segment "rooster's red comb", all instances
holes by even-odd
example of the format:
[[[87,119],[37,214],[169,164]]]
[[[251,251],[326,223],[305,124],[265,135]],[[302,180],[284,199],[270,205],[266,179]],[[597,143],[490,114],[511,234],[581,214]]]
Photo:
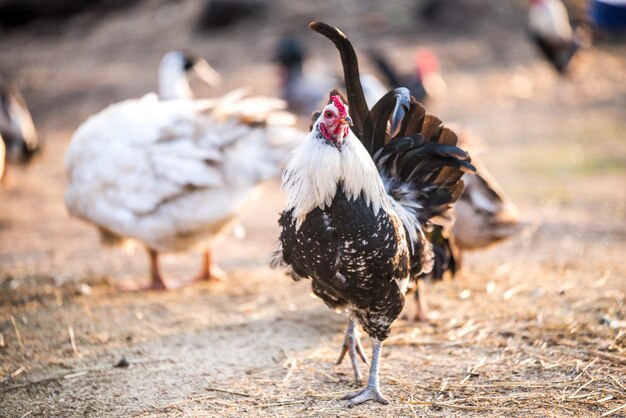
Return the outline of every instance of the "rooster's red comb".
[[[346,107],[344,103],[339,95],[334,95],[330,97],[332,102],[338,110],[340,114],[339,116],[342,117],[348,116]]]

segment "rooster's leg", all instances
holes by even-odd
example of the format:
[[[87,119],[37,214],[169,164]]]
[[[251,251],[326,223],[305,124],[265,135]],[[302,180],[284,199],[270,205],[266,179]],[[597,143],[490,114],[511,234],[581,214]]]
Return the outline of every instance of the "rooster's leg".
[[[414,318],[415,321],[428,321],[429,319],[428,306],[425,291],[425,285],[424,280],[420,279],[417,282],[417,288],[415,294],[416,308]]]
[[[149,255],[150,261],[150,266],[151,282],[147,284],[122,283],[120,286],[121,289],[125,291],[156,290],[165,290],[169,287],[161,275],[158,257],[158,252],[152,249],[147,249]]]
[[[371,400],[384,404],[390,403],[381,395],[379,384],[379,370],[378,370],[382,346],[382,342],[372,337],[372,360],[370,368],[370,373],[367,385],[364,389],[358,392],[346,395],[343,399],[348,401],[346,406],[353,406]]]
[[[336,364],[337,365],[341,364],[344,358],[346,353],[349,353],[355,377],[357,383],[361,383],[361,375],[359,367],[357,355],[367,364],[368,362],[367,358],[362,347],[355,319],[350,317],[345,334],[344,342],[340,356]]]

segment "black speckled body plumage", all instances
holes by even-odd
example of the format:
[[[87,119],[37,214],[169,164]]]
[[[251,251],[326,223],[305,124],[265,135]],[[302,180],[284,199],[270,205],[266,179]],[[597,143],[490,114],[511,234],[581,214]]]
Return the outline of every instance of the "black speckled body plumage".
[[[279,221],[282,231],[280,238],[284,261],[291,266],[296,277],[312,279],[312,291],[332,309],[347,309],[354,312],[368,334],[383,340],[389,335],[389,327],[402,310],[405,298],[398,283],[407,277],[409,266],[408,250],[403,233],[399,229],[399,219],[381,208],[376,215],[362,196],[350,201],[340,187],[331,205],[323,209],[317,208],[311,211],[298,229],[291,210],[283,212]]]

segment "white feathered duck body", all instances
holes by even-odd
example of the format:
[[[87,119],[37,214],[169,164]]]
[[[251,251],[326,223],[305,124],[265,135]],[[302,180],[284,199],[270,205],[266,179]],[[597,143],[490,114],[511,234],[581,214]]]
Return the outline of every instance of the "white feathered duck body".
[[[151,258],[152,288],[165,288],[170,285],[159,274],[157,253],[182,251],[211,239],[226,230],[228,226],[248,205],[255,192],[264,181],[279,177],[287,154],[305,135],[291,126],[295,118],[283,111],[285,103],[281,100],[264,97],[248,97],[240,90],[216,99],[163,101],[153,94],[111,105],[82,124],[74,135],[66,155],[66,167],[68,182],[65,201],[70,213],[97,226],[107,242],[118,242],[129,239],[140,242],[147,248]],[[210,267],[205,259],[205,273]]]
[[[387,94],[369,111],[359,82],[357,57],[345,35],[335,28],[320,22],[314,22],[309,27],[334,41],[342,58],[349,107],[337,91],[332,92],[328,105],[317,115],[307,139],[292,153],[283,178],[283,188],[287,196],[286,207],[279,220],[282,231],[274,265],[285,264],[294,279],[311,279],[312,291],[332,309],[347,311],[350,319],[340,360],[349,352],[356,379],[361,380],[356,355],[365,358],[355,327],[358,322],[372,339],[373,355],[368,384],[362,391],[347,396],[349,406],[371,400],[388,403],[380,392],[378,380],[378,363],[383,340],[388,337],[391,325],[400,314],[409,282],[432,269],[433,251],[422,230],[435,218],[443,217],[463,190],[462,175],[473,169],[465,152],[455,146],[457,137],[436,118],[425,114],[424,108],[402,87]]]

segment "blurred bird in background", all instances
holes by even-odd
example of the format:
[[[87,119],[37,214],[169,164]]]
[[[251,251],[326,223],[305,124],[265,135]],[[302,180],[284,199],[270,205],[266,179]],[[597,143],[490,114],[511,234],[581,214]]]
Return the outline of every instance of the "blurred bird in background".
[[[105,19],[111,14],[115,12],[131,8],[141,1],[139,0],[2,0],[0,3],[0,28],[6,28],[11,29],[26,26],[36,21],[45,21],[54,22],[58,25],[75,16],[92,12],[100,21]]]
[[[472,154],[472,163],[476,169],[476,175],[464,176],[466,188],[460,199],[453,205],[456,215],[453,230],[455,242],[461,250],[473,250],[486,248],[514,236],[522,231],[528,225],[520,220],[519,210],[507,195],[494,177],[487,169],[480,157],[478,138],[474,138],[469,132],[459,131],[459,146]]]
[[[529,225],[520,219],[519,210],[485,166],[479,157],[480,144],[478,139],[466,131],[456,129],[459,136],[458,146],[470,153],[476,173],[462,176],[466,186],[460,198],[453,204],[452,224],[435,224],[426,232],[433,247],[434,255],[434,266],[432,272],[420,278],[415,287],[416,313],[409,318],[418,321],[430,320],[424,282],[441,280],[447,277],[452,278],[462,269],[462,256],[465,251],[484,249],[515,236],[523,231]]]
[[[34,156],[38,154],[42,148],[42,144],[36,129],[30,112],[23,97],[17,87],[9,82],[4,78],[0,76],[0,135],[4,144],[3,162],[4,174],[3,178],[5,182],[10,182],[8,167],[9,164],[25,164],[30,162]]]
[[[292,36],[286,36],[278,44],[274,60],[280,65],[282,96],[288,103],[291,110],[301,115],[308,117],[314,112],[319,110],[327,98],[327,92],[336,87],[341,81],[333,75],[318,71],[306,71],[306,64],[307,54],[304,46],[301,41]],[[371,106],[377,102],[387,91],[383,84],[371,74],[362,74],[361,81],[367,103]]]
[[[6,158],[6,146],[1,134],[0,135],[0,184],[1,186],[4,182],[5,168]]]
[[[207,31],[218,30],[235,25],[240,22],[249,19],[262,16],[267,12],[268,6],[267,2],[260,0],[207,0],[204,7],[197,24],[198,30]]]
[[[580,49],[589,45],[589,35],[581,28],[575,31],[572,27],[566,7],[561,0],[530,0],[528,15],[528,29],[530,37],[545,58],[555,69],[560,75],[567,74],[571,61]]]
[[[138,241],[145,246],[150,257],[151,282],[147,285],[128,284],[122,287],[127,290],[172,288],[192,281],[224,277],[224,273],[215,265],[208,247],[209,240],[225,232],[246,207],[260,185],[265,181],[279,176],[284,157],[299,141],[304,134],[292,128],[295,118],[282,110],[287,106],[282,100],[265,97],[248,97],[243,91],[236,91],[215,99],[192,100],[187,80],[182,79],[201,61],[179,51],[165,55],[160,67],[160,94],[173,100],[161,100],[154,94],[114,104],[88,119],[76,130],[66,155],[67,188],[65,200],[69,213],[97,226],[104,244],[120,244],[128,240]],[[200,243],[205,247],[202,269],[198,275],[186,280],[165,280],[160,272],[158,256],[161,252],[182,251]]]
[[[449,33],[466,33],[480,26],[488,8],[485,2],[480,0],[414,0],[414,14],[420,25],[426,25],[432,30],[444,30]]]
[[[415,56],[415,68],[413,72],[407,73],[399,73],[387,56],[379,49],[370,51],[370,58],[384,77],[387,87],[391,88],[404,87],[408,88],[412,96],[421,103],[425,103],[429,97],[439,97],[444,95],[447,88],[446,84],[440,73],[440,67],[438,58],[432,50],[425,48],[418,50]]]

